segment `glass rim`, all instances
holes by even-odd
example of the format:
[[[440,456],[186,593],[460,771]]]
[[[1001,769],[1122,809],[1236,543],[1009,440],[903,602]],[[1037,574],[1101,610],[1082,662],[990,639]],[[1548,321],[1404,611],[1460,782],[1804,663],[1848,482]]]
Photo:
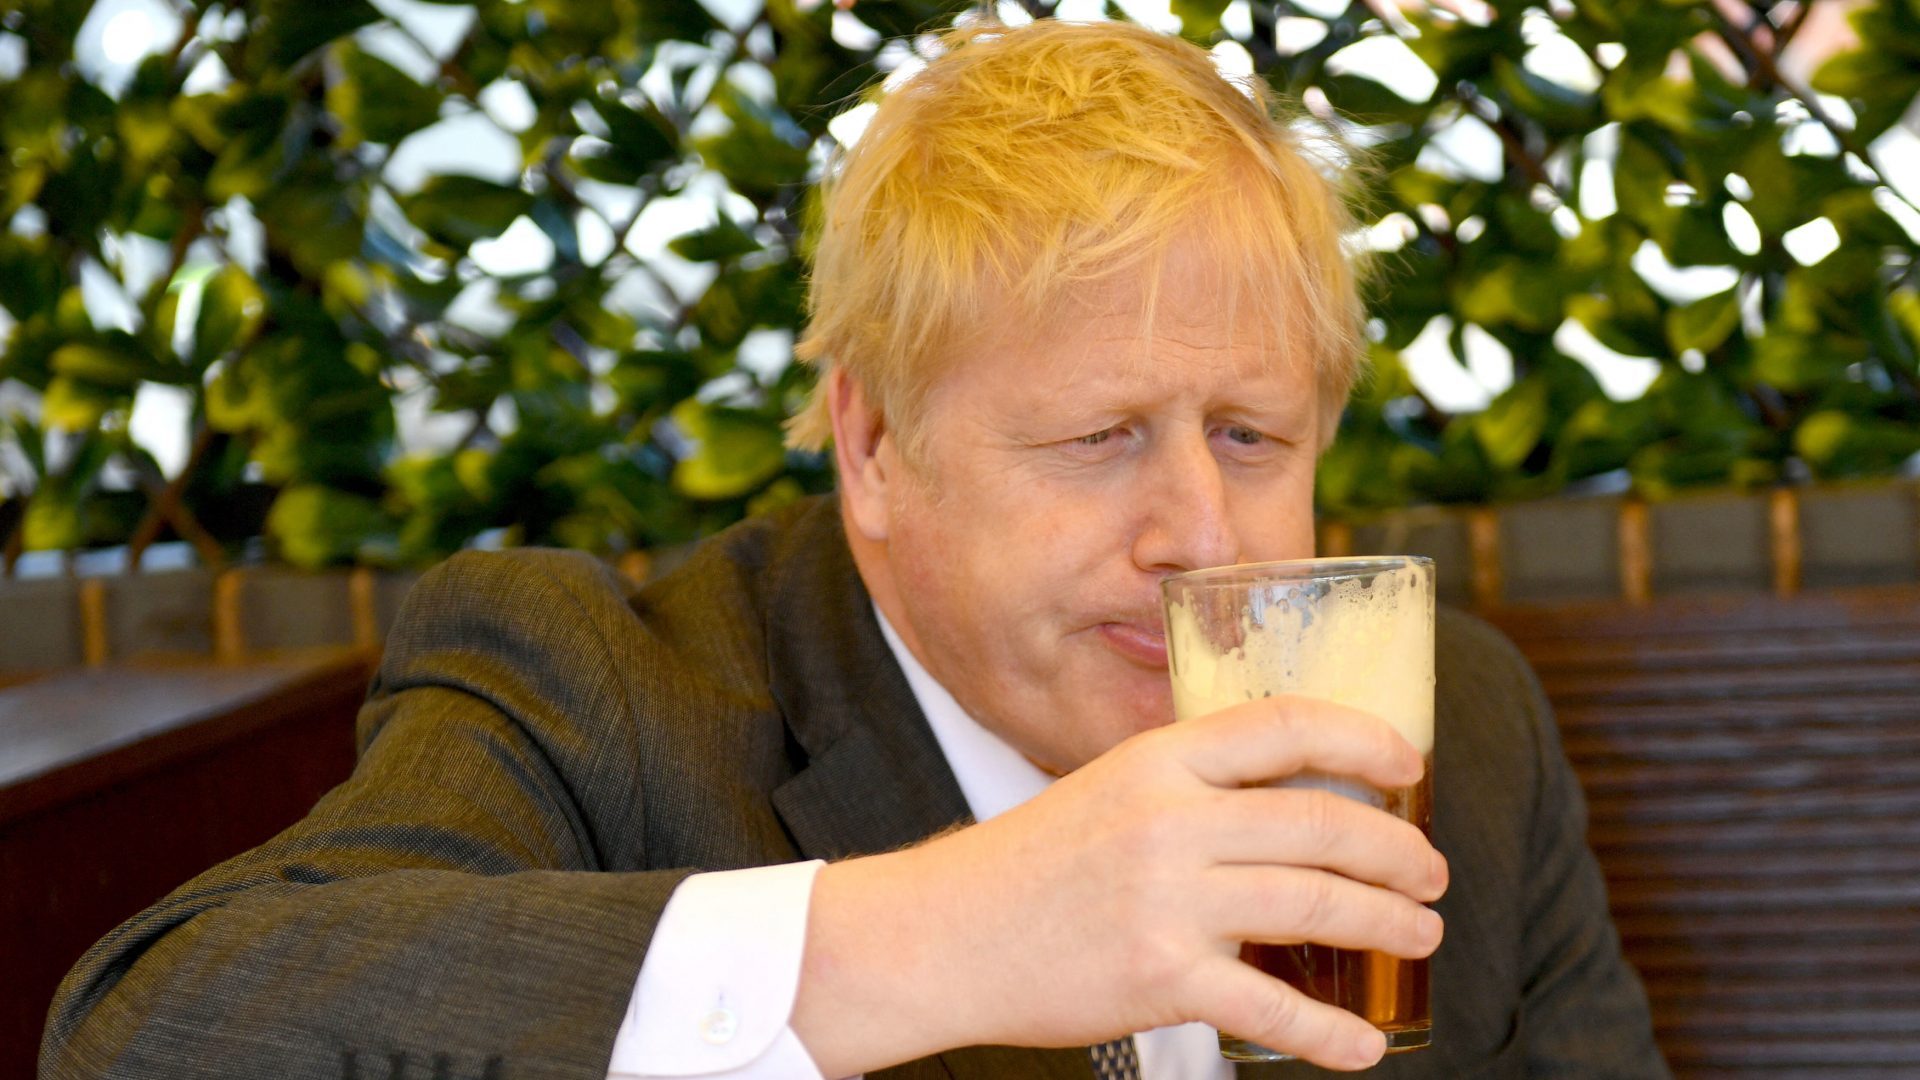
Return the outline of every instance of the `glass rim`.
[[[1381,556],[1334,556],[1237,564],[1186,571],[1168,576],[1160,582],[1163,591],[1183,585],[1210,586],[1226,583],[1242,583],[1249,578],[1268,574],[1289,581],[1348,579],[1387,570],[1413,567],[1433,571],[1433,558],[1416,555],[1385,555]]]

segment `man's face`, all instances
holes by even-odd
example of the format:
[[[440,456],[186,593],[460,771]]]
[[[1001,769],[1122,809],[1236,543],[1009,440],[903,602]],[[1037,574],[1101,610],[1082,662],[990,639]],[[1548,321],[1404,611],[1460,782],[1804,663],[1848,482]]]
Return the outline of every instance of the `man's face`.
[[[878,602],[918,658],[972,716],[1049,770],[1065,773],[1130,735],[1172,720],[1158,584],[1169,573],[1229,563],[1307,557],[1313,553],[1312,482],[1320,430],[1311,365],[1274,354],[1273,337],[1252,320],[1229,326],[1217,296],[1167,282],[1160,291],[1156,324],[1144,334],[1136,289],[1103,289],[1069,305],[1053,326],[1012,326],[954,355],[926,404],[922,460],[908,466],[887,436],[875,451],[892,478],[864,508],[859,485],[849,485],[855,546],[870,553],[861,563]]]

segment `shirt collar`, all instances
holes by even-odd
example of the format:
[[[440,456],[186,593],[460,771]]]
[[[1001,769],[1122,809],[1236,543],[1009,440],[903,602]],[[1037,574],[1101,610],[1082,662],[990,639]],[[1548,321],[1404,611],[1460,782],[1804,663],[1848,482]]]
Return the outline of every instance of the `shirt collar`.
[[[946,689],[914,657],[876,604],[874,610],[882,633],[936,739],[976,821],[986,821],[1035,797],[1051,783],[1052,777],[1000,737],[973,720]]]

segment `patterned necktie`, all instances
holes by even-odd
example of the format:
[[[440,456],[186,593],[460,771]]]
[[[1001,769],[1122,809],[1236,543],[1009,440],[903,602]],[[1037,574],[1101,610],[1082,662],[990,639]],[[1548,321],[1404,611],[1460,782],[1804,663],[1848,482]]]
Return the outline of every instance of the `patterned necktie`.
[[[1094,1046],[1089,1049],[1096,1077],[1100,1080],[1140,1080],[1139,1064],[1133,1038],[1129,1036]]]

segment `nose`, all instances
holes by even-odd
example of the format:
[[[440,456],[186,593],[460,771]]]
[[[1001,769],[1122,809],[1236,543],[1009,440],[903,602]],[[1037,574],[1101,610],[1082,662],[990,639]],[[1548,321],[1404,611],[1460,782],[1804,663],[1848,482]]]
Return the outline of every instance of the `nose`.
[[[1238,562],[1240,545],[1229,513],[1227,479],[1203,432],[1193,437],[1162,446],[1144,471],[1140,484],[1143,513],[1134,542],[1134,562],[1144,571],[1171,573]]]

